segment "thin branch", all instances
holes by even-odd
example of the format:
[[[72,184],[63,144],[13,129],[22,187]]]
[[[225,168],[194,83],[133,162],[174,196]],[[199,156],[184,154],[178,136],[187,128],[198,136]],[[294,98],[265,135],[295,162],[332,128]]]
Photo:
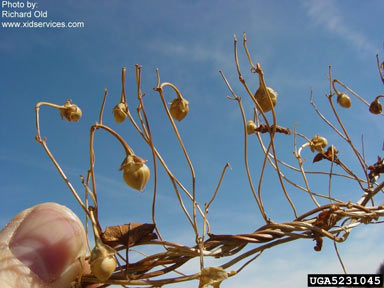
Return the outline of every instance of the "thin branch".
[[[100,109],[99,118],[99,124],[102,124],[102,120],[104,108],[106,100],[108,93],[108,91],[106,87],[104,90],[104,95],[102,104]]]
[[[275,157],[274,158],[275,160],[276,170],[280,184],[285,196],[292,208],[295,217],[297,217],[296,209],[285,187],[283,180],[281,176],[279,165],[277,160],[275,146],[274,142],[274,138],[276,131],[277,127],[277,123],[276,114],[270,93],[270,92],[265,82],[264,75],[263,71],[259,63],[256,64],[256,68],[253,64],[246,44],[247,38],[246,40],[246,35],[244,32],[243,37],[243,45],[249,60],[249,62],[254,72],[259,74],[259,79],[260,85],[265,92],[268,96],[270,104],[272,108],[272,112],[273,122],[272,130],[270,134],[270,138],[271,140],[268,146],[267,151],[265,155],[263,165],[262,174],[264,173],[264,166],[267,160],[269,149],[272,148],[272,153]],[[261,181],[259,181],[259,195],[260,193],[261,185]],[[258,104],[258,110],[260,108]],[[267,123],[268,127],[270,125]],[[263,112],[263,109],[260,110]],[[261,177],[262,180],[262,175]],[[259,197],[260,199],[260,194]]]
[[[75,198],[78,202],[86,214],[89,216],[89,212],[85,206],[83,202],[76,191],[67,177],[59,164],[56,160],[48,147],[45,137],[44,139],[41,138],[39,114],[40,107],[44,105],[52,107],[58,109],[63,108],[65,107],[46,102],[39,102],[38,104],[37,102],[35,109],[36,122],[37,136],[36,134],[35,140],[42,145],[45,151],[56,168],[62,178],[67,185],[70,190]]]
[[[141,91],[141,66],[135,64],[136,71],[137,93],[140,106],[140,110],[143,114],[145,122],[145,126],[143,126],[146,135],[147,141],[151,149],[153,161],[154,177],[153,199],[152,204],[152,219],[154,225],[155,223],[155,228],[158,235],[161,241],[163,241],[163,239],[160,232],[156,222],[155,212],[157,193],[157,179],[158,175],[157,170],[157,165],[155,149],[151,132],[143,101],[143,95]]]
[[[378,69],[381,80],[384,86],[384,62],[380,63],[379,56],[380,55],[376,54],[377,64]]]
[[[310,93],[310,103],[313,107],[315,111],[325,123],[326,123],[342,138],[346,141],[347,141],[347,139],[332,123],[321,113],[317,107],[317,106],[313,100],[313,93],[312,88],[311,86]]]
[[[294,154],[298,162],[300,171],[304,181],[306,188],[306,190],[317,207],[320,207],[320,205],[317,201],[312,192],[309,186],[309,185],[304,168],[303,167],[303,161],[301,157],[300,152],[297,151],[296,132],[296,126],[295,124],[294,131]],[[306,142],[306,144],[308,143],[310,142]],[[302,148],[305,144],[302,146],[301,146]]]
[[[196,235],[196,240],[198,237],[198,231],[196,217],[196,179],[195,172],[193,166],[180,135],[176,125],[171,115],[165,100],[163,89],[166,85],[170,87],[176,92],[177,96],[182,98],[181,94],[177,87],[171,83],[164,82],[155,88],[154,88],[159,94],[165,110],[169,120],[176,135],[178,140],[186,159],[190,169],[192,178],[192,201],[193,209],[192,207],[193,213],[193,227],[195,231]],[[158,75],[158,69],[157,73]]]
[[[241,98],[237,96],[231,87],[228,81],[221,70],[219,72],[221,75],[228,88],[234,97],[229,99],[235,100],[238,102],[242,117],[244,129],[243,128],[244,134],[244,161],[248,179],[249,184],[253,195],[255,199],[258,206],[260,212],[266,223],[269,221],[267,215],[265,214],[265,210],[260,195],[257,195],[255,190],[250,172],[248,163],[247,134],[245,115],[241,100]]]
[[[229,163],[225,163],[227,164],[225,165],[220,177],[220,179],[218,183],[214,193],[210,201],[205,205],[205,209],[208,210],[210,205],[211,205],[214,200],[215,199],[219,189],[225,173],[227,168],[231,168]]]
[[[333,103],[332,98],[333,94],[329,94],[331,95],[328,95],[328,99],[333,112],[340,126],[344,133],[346,142],[347,142],[352,149],[361,165],[364,173],[366,177],[367,181],[369,180],[367,172],[367,168],[364,164],[364,162],[361,155],[356,148],[351,140],[348,132],[337,112]],[[329,74],[329,80],[332,84],[332,78],[331,74]],[[331,69],[330,71],[329,73],[331,73]]]

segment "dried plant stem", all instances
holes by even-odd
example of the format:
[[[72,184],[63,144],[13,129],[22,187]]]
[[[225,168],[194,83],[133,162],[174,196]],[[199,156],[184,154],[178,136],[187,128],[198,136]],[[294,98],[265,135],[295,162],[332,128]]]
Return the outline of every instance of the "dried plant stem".
[[[145,122],[145,125],[143,125],[143,129],[146,136],[147,142],[151,149],[153,162],[154,176],[153,200],[152,203],[152,220],[155,225],[155,229],[161,241],[163,241],[163,239],[156,222],[155,212],[157,192],[157,179],[158,175],[157,170],[157,165],[155,147],[153,143],[153,139],[152,137],[148,119],[145,110],[143,100],[143,95],[141,89],[141,66],[136,64],[135,66],[136,72],[137,94],[138,97],[140,110],[143,114]],[[139,111],[139,116],[141,115]]]
[[[261,255],[264,250],[262,250],[257,253],[259,254],[257,254],[252,258],[249,260],[238,269],[237,269],[235,274],[231,275],[232,276],[239,273],[247,266],[255,260]]]
[[[92,183],[92,193],[95,206],[94,208],[96,212],[96,216],[97,215],[98,205],[96,187],[96,182],[94,168],[95,164],[94,143],[94,137],[95,133],[98,129],[102,129],[106,131],[112,135],[120,142],[124,149],[127,156],[130,155],[134,155],[134,153],[132,149],[120,135],[108,126],[102,124],[97,123],[93,125],[92,125],[90,129],[90,150],[89,148],[90,154],[90,172]],[[101,228],[99,225],[99,229],[101,230]]]
[[[156,148],[157,147],[154,147],[154,151],[161,164],[167,173],[171,180],[173,182],[178,185],[181,189],[187,196],[190,200],[193,200],[193,197],[178,179],[176,178],[167,165],[165,161],[160,154]],[[149,144],[149,140],[147,138],[143,133],[133,118],[129,111],[127,115],[131,122],[138,132],[147,143],[148,144]],[[200,215],[203,216],[204,214],[199,205],[196,203],[197,210],[198,210]],[[177,189],[175,193],[179,193]],[[178,199],[181,199],[181,197],[179,194],[180,198]]]
[[[204,212],[203,222],[204,220],[203,227],[203,232],[202,236],[203,240],[207,232],[210,233],[210,226],[207,220],[207,216],[210,205],[212,204],[216,197],[219,189],[221,185],[223,179],[227,168],[231,168],[229,163],[226,163],[221,174],[219,181],[217,185],[214,193],[212,197],[208,203],[205,203],[204,208]]]
[[[293,186],[299,189],[308,193],[309,193],[308,189],[301,186],[291,180],[287,177],[281,172],[280,172],[283,179]],[[277,159],[278,162],[284,166],[292,170],[297,172],[301,172],[302,171],[298,168],[294,167],[284,162],[279,159]],[[320,174],[327,175],[328,177],[329,173],[328,172],[318,171],[310,171],[306,170],[305,173],[308,174]],[[260,145],[262,148],[264,153],[266,153],[266,149],[264,144],[259,134],[256,134],[258,138]],[[344,177],[352,179],[356,179],[355,178],[349,175],[335,173],[331,173],[335,176]],[[274,161],[270,160],[273,159],[274,157],[270,152],[268,156],[268,157],[270,165],[275,169]],[[319,197],[329,199],[329,197],[325,195],[320,194],[312,192],[311,190],[311,194],[317,197]],[[343,202],[343,201],[332,198],[333,201],[338,202]],[[310,139],[303,137],[306,141],[310,141]],[[258,119],[256,114],[256,123],[258,123]],[[294,131],[294,133],[300,136],[300,134]],[[361,181],[365,181],[363,180],[361,179]]]
[[[242,116],[244,129],[243,130],[245,134],[244,139],[244,161],[250,188],[258,206],[260,213],[267,224],[269,220],[265,212],[263,205],[262,200],[259,195],[257,195],[255,190],[249,168],[248,162],[247,143],[246,124],[245,115],[241,101],[241,98],[236,95],[229,83],[223,72],[220,70],[219,72],[221,75],[229,90],[233,96],[228,99],[235,100],[238,102],[241,113]]]
[[[196,218],[196,189],[195,185],[196,179],[195,172],[191,161],[187,152],[184,144],[179,133],[176,125],[171,115],[165,100],[163,89],[166,85],[167,86],[171,87],[176,93],[179,98],[182,98],[181,94],[177,87],[171,83],[164,82],[155,88],[155,89],[159,94],[165,110],[174,131],[184,154],[190,169],[192,177],[192,201],[193,209],[192,207],[193,213],[193,228],[196,234],[196,240],[199,236]]]
[[[91,177],[92,185],[92,191],[94,198],[94,203],[96,211],[98,209],[98,205],[96,189],[96,184],[94,168],[95,163],[94,144],[94,133],[96,129],[93,125],[90,130],[90,145],[89,149],[90,157],[90,169],[89,169]]]
[[[89,187],[88,187],[90,175],[90,171],[89,170],[87,174],[87,178],[85,181],[83,176],[80,176],[81,180],[82,183],[85,188],[85,206],[87,210],[89,209],[88,194],[93,195],[90,197],[94,198],[93,193],[89,193],[90,191]],[[85,229],[87,241],[87,246],[89,251],[93,250],[91,248],[91,247],[88,235],[89,235],[89,229],[88,222],[89,218],[87,212],[85,215]],[[94,199],[93,201],[95,201]]]
[[[100,245],[102,242],[101,238],[100,237],[101,231],[97,225],[92,225],[93,229],[93,231],[95,242],[96,245]],[[98,222],[97,217],[97,212],[93,207],[89,207],[91,223],[96,223]]]
[[[332,204],[331,190],[332,186],[332,177],[333,167],[335,159],[335,156],[336,152],[334,146],[331,146],[332,151],[331,154],[331,160],[329,176],[329,180],[328,191],[329,198]]]
[[[333,244],[334,242],[334,246],[336,254],[338,258],[339,262],[342,267],[343,270],[345,274],[348,274],[344,264],[340,255],[339,250],[338,252],[337,242],[334,241]]]
[[[303,167],[303,160],[302,160],[300,152],[297,151],[296,132],[296,126],[295,124],[294,133],[294,154],[298,162],[300,171],[304,181],[306,189],[305,190],[307,191],[315,205],[318,207],[320,207],[320,205],[317,201],[312,192],[309,186],[309,185],[304,168]],[[307,143],[300,147],[301,149],[304,145],[309,144],[309,142],[305,142]]]
[[[276,113],[272,102],[272,98],[269,90],[266,85],[263,70],[258,62],[255,67],[251,59],[249,51],[246,44],[247,40],[245,32],[243,35],[243,43],[244,49],[248,57],[249,63],[252,67],[251,72],[259,73],[259,82],[263,89],[267,93],[272,110],[271,109],[273,119],[273,123],[272,130],[270,134],[271,141],[267,149],[267,153],[265,154],[264,163],[266,163],[270,147],[272,148],[272,155],[276,156],[276,153],[274,141],[274,137],[276,133],[277,125]],[[291,206],[296,218],[297,214],[296,209],[291,199],[286,190],[280,171],[279,164],[276,157],[274,156],[275,162],[276,170],[280,184],[286,198]],[[263,174],[264,170],[263,168],[262,172]],[[261,183],[258,184],[261,185]]]
[[[108,93],[108,91],[106,87],[104,90],[104,95],[103,100],[100,111],[99,116],[99,122],[97,123],[102,124],[103,111],[104,111],[105,104]]]
[[[358,201],[356,202],[359,204],[363,206],[364,206],[380,191],[384,189],[384,181],[378,185],[375,189],[366,191],[364,196]]]
[[[255,66],[252,61],[250,55],[249,51],[246,44],[247,40],[245,33],[243,35],[243,45],[249,61],[249,64],[252,66],[251,71],[259,74],[259,80],[260,84],[269,97],[270,104],[272,108],[273,125],[270,126],[264,113],[258,102],[254,96],[250,91],[244,79],[241,74],[240,69],[237,53],[237,41],[236,36],[234,41],[235,51],[235,60],[240,82],[241,82],[246,89],[251,98],[254,102],[266,122],[266,126],[272,127],[272,131],[270,133],[270,142],[268,145],[267,150],[265,154],[261,173],[259,183],[258,189],[259,199],[261,196],[261,186],[266,163],[270,149],[272,149],[272,154],[276,156],[274,141],[274,137],[276,132],[277,123],[275,110],[269,90],[267,88],[264,78],[264,74],[259,63]],[[286,190],[283,180],[281,176],[279,165],[276,159],[278,157],[274,157],[275,162],[276,170],[281,187],[285,196],[292,208],[293,212],[296,218],[297,214],[296,209],[291,199]]]
[[[151,287],[160,287],[167,284],[172,284],[190,281],[199,279],[200,275],[200,273],[195,273],[195,274],[177,277],[158,280],[119,280],[111,279],[104,281],[105,284],[116,285],[140,285],[138,286],[147,285],[151,285]],[[83,276],[82,281],[86,283],[99,283],[99,280],[93,277],[89,276]]]
[[[313,100],[313,92],[311,87],[310,92],[310,103],[313,107],[315,111],[323,121],[329,125],[338,135],[346,141],[347,141],[347,139],[332,123],[321,113],[317,107],[317,106]]]
[[[322,119],[343,139],[347,142],[348,142],[348,138],[344,135],[327,119],[321,114],[313,100],[312,90],[311,88],[310,101],[316,112],[320,117]],[[362,185],[362,183],[369,183],[369,182],[366,178],[365,180],[361,179],[358,177],[349,169],[344,164],[340,163],[340,166],[350,175],[356,180],[362,189],[362,190],[366,190],[365,189]],[[331,98],[328,98],[331,104],[332,105],[333,105],[332,100],[329,99]],[[365,162],[361,159],[359,160],[361,164],[361,161]],[[363,166],[365,165],[363,164],[362,164]],[[365,175],[367,175],[366,172]],[[306,172],[309,173],[311,172]]]
[[[379,55],[377,54],[376,53],[377,65],[378,69],[381,80],[384,86],[384,63],[383,65],[384,61],[383,63],[380,63]]]
[[[86,214],[89,216],[89,213],[85,206],[83,202],[67,177],[59,164],[56,160],[48,147],[45,137],[44,139],[41,138],[40,125],[39,111],[41,106],[47,106],[59,109],[64,107],[47,102],[40,102],[36,104],[35,110],[36,124],[37,134],[35,138],[36,141],[42,145],[45,151],[56,168],[62,178],[67,185],[71,192]]]
[[[225,163],[227,164],[225,165],[220,177],[220,179],[218,183],[214,193],[211,199],[205,206],[205,210],[208,210],[209,207],[215,199],[216,197],[221,184],[227,168],[231,168],[229,163]]]
[[[39,115],[40,107],[43,106],[47,106],[58,109],[59,110],[64,108],[64,106],[62,106],[47,102],[40,102],[35,105],[36,126],[37,132],[36,141],[40,142],[39,141],[41,140],[40,127]]]
[[[340,126],[343,131],[346,138],[347,139],[345,139],[352,149],[361,165],[365,174],[367,181],[369,181],[368,175],[366,171],[367,170],[361,155],[356,148],[353,143],[347,131],[347,130],[338,114],[334,106],[332,99],[333,94],[329,94],[331,95],[328,95],[328,99],[333,112]],[[332,79],[331,70],[331,66],[329,66],[329,80],[332,85],[333,83]],[[336,86],[333,85],[334,90]]]
[[[120,102],[122,103],[126,103],[127,101],[126,102],[125,86],[126,71],[126,67],[123,67],[122,70],[122,89]]]
[[[154,90],[159,93],[162,104],[189,167],[192,180],[191,194],[176,177],[155,147],[144,103],[144,95],[141,90],[141,65],[135,65],[138,103],[136,123],[126,104],[125,85],[126,68],[122,68],[122,88],[120,100],[115,111],[122,107],[123,112],[151,150],[153,161],[154,182],[152,204],[152,224],[131,223],[109,227],[103,232],[98,219],[98,202],[96,190],[94,138],[97,130],[101,129],[115,137],[123,147],[126,157],[135,155],[131,147],[115,130],[103,124],[103,114],[108,92],[106,88],[97,123],[90,127],[89,158],[90,167],[86,177],[80,176],[85,190],[84,204],[48,148],[46,141],[40,135],[39,108],[45,105],[59,110],[61,115],[70,121],[76,121],[81,115],[81,110],[69,100],[62,106],[40,101],[36,106],[36,141],[40,143],[85,213],[85,217],[88,247],[90,251],[88,218],[91,222],[96,245],[109,245],[115,250],[118,266],[109,279],[101,282],[93,275],[82,276],[77,285],[97,284],[102,288],[110,285],[156,287],[200,279],[200,287],[206,274],[207,257],[226,259],[216,268],[225,278],[235,276],[261,255],[267,249],[299,239],[310,239],[316,241],[315,251],[321,251],[324,238],[333,241],[336,254],[345,273],[347,273],[336,244],[346,241],[353,228],[362,224],[381,223],[380,217],[384,217],[384,204],[376,206],[373,201],[376,194],[384,191],[384,182],[379,183],[375,182],[383,171],[381,157],[374,165],[368,166],[363,155],[359,153],[351,139],[345,126],[332,101],[333,96],[340,93],[335,84],[342,86],[366,105],[370,104],[338,79],[332,79],[331,70],[329,65],[329,92],[326,96],[340,128],[336,128],[318,109],[314,102],[311,88],[310,101],[316,112],[352,149],[354,155],[361,164],[366,180],[359,178],[336,154],[332,144],[325,152],[320,148],[313,162],[322,160],[331,161],[329,171],[307,171],[304,166],[305,160],[301,154],[304,148],[314,145],[312,140],[297,132],[295,125],[293,130],[277,124],[277,116],[269,89],[266,84],[264,73],[259,63],[254,64],[247,46],[247,37],[243,33],[243,45],[252,73],[258,74],[259,88],[264,90],[272,108],[268,117],[243,77],[240,69],[236,34],[234,38],[234,53],[238,79],[255,105],[254,112],[254,122],[250,121],[248,125],[242,99],[236,95],[222,71],[219,72],[232,96],[226,96],[231,100],[237,101],[242,119],[244,143],[244,164],[250,188],[265,224],[252,232],[233,235],[229,234],[213,235],[208,218],[209,209],[216,199],[229,163],[224,166],[215,190],[201,210],[196,199],[196,175],[193,165],[165,99],[164,88],[169,87],[175,91],[178,99],[185,100],[176,86],[168,82],[161,82],[158,69],[156,69],[157,84]],[[158,163],[163,167],[170,179],[180,207],[193,230],[196,242],[191,247],[165,240],[160,233],[157,223]],[[277,224],[267,216],[262,197],[262,186],[268,164],[274,169],[285,197],[292,209],[294,216],[293,220]],[[333,182],[335,176],[351,179],[358,183],[363,193],[360,199],[355,203],[343,201],[332,197]],[[256,134],[263,156],[257,189],[251,174],[249,155],[249,134]],[[276,151],[277,132],[287,135],[293,134],[294,154],[298,164],[290,165],[279,158]],[[307,192],[316,207],[298,216],[295,206],[287,191],[286,186]],[[328,191],[322,195],[312,191],[309,174],[316,175],[324,175],[328,177]],[[193,259],[200,262],[200,271],[193,274],[183,273],[177,270]],[[283,174],[284,168],[302,178],[305,185],[300,185]],[[158,248],[151,256],[139,251],[141,247]],[[383,68],[377,55],[379,72],[384,85]],[[344,170],[343,174],[333,173],[335,164]],[[330,204],[320,205],[318,196],[327,200]],[[78,114],[73,118],[67,116],[74,108]],[[197,213],[201,215],[202,227],[198,227]],[[304,139],[304,143],[298,148],[297,137]],[[233,270],[228,273],[224,270],[236,265]],[[267,138],[263,139],[262,133],[268,133]],[[374,101],[384,96],[379,94]],[[135,252],[134,257],[128,252]],[[88,255],[85,260],[91,260]]]
[[[369,103],[363,98],[355,92],[342,82],[341,81],[337,79],[333,79],[332,84],[333,89],[337,92],[337,90],[335,86],[335,83],[337,83],[347,90],[348,91],[357,98],[364,103],[369,107],[370,103]]]
[[[248,94],[255,104],[258,110],[261,114],[267,126],[270,127],[268,120],[263,110],[246,83],[242,75],[240,68],[239,59],[238,60],[237,38],[234,34],[234,50],[235,62],[238,74],[239,80],[243,85]],[[262,202],[261,195],[261,185],[265,169],[266,158],[265,156],[260,175],[257,196],[256,194],[251,177],[250,176],[249,169],[247,169],[248,166],[246,161],[246,168],[250,187],[259,207],[259,209],[265,221],[268,222],[269,220],[266,215]],[[269,144],[265,155],[268,155],[273,141],[273,130],[269,133],[271,140]],[[245,149],[245,159],[247,159],[247,152]],[[230,87],[228,81],[226,81],[227,86]],[[244,124],[244,117],[242,111],[243,122]],[[246,142],[244,147],[247,147]],[[235,99],[239,99],[237,96]],[[240,105],[240,103],[242,102],[238,101]],[[246,140],[248,138],[245,138],[245,142]]]
[[[220,266],[220,267],[225,269],[230,267],[242,260],[255,254],[278,245],[292,241],[297,240],[297,238],[295,237],[285,237],[287,238],[277,240],[272,242],[250,250],[248,252],[244,253],[228,262]]]
[[[351,139],[337,112],[334,106],[331,95],[330,94],[329,100],[330,104],[335,116],[341,127],[344,132],[344,134],[346,138],[347,143],[348,143],[354,152],[363,169],[363,173],[364,172],[366,176],[367,182],[369,181],[368,174],[367,175],[365,164],[361,155],[356,148],[353,143]]]

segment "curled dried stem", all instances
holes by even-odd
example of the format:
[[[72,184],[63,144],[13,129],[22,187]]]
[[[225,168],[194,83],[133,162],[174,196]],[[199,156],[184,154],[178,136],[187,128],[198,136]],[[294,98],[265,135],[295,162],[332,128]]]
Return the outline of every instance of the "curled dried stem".
[[[182,95],[178,89],[174,84],[167,82],[163,82],[153,89],[158,92],[160,96],[164,109],[165,110],[169,120],[176,135],[185,157],[189,166],[191,172],[192,180],[192,195],[193,225],[192,225],[196,235],[196,240],[199,234],[198,232],[196,216],[196,204],[197,206],[196,199],[196,178],[194,168],[191,161],[186,149],[176,125],[166,103],[164,95],[163,88],[167,86],[171,87],[176,93],[179,99],[183,99]],[[158,83],[160,79],[159,74],[157,68]]]
[[[41,138],[40,125],[40,118],[39,114],[41,105],[42,106],[47,106],[52,107],[57,109],[61,109],[65,107],[63,106],[62,106],[47,102],[40,102],[36,104],[35,108],[35,112],[36,128],[37,134],[35,138],[36,141],[41,144],[50,159],[56,168],[62,178],[70,190],[77,201],[88,217],[89,217],[89,213],[86,207],[81,199],[64,172],[59,164],[51,152],[46,142],[46,138]]]

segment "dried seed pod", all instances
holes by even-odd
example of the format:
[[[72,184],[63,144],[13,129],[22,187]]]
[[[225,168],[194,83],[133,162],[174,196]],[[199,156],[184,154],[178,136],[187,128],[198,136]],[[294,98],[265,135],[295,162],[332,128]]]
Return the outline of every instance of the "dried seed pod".
[[[118,123],[122,123],[126,118],[128,113],[128,106],[126,103],[120,102],[120,103],[116,105],[113,109],[114,120]]]
[[[247,134],[251,134],[255,132],[256,126],[255,122],[253,120],[249,120],[247,124]]]
[[[381,114],[382,112],[382,104],[379,102],[378,97],[370,104],[369,111],[374,114]]]
[[[346,108],[350,108],[351,106],[351,98],[345,93],[337,93],[337,102],[341,107]]]
[[[147,161],[135,155],[128,155],[123,162],[119,170],[123,170],[123,177],[126,184],[133,188],[142,192],[144,187],[148,181],[150,176],[150,171],[148,167],[145,163]]]
[[[328,144],[328,143],[327,139],[318,135],[316,135],[311,139],[310,144],[310,148],[312,152],[316,151],[321,152],[323,151],[323,147],[324,149]]]
[[[255,97],[257,101],[261,107],[263,111],[263,112],[267,112],[271,110],[275,106],[277,102],[277,97],[278,95],[276,91],[269,87],[267,87],[270,97],[271,97],[271,101],[268,96],[268,93],[263,89],[261,85],[260,86],[256,92],[255,95]],[[271,106],[271,102],[272,101],[272,104]]]
[[[326,154],[328,158],[328,159],[332,160],[330,159],[334,159],[339,152],[334,145],[330,145],[332,146],[329,146],[326,152]]]
[[[172,116],[175,120],[180,121],[185,118],[189,111],[189,101],[181,97],[179,97],[174,99],[173,99],[170,104],[170,112]]]
[[[201,288],[207,288],[210,286],[209,285],[215,288],[219,288],[222,282],[228,278],[228,273],[223,268],[219,267],[206,267],[201,270],[199,285],[198,287]]]
[[[76,122],[80,119],[82,115],[82,111],[81,110],[77,105],[73,104],[72,103],[71,99],[68,99],[64,105],[63,104],[64,108],[61,108],[60,111],[61,118],[71,122],[71,121]]]
[[[117,263],[114,254],[115,254],[115,250],[109,246],[99,242],[93,249],[91,252],[91,256],[89,261],[92,274],[96,276],[98,280],[103,281],[108,280],[116,268]]]

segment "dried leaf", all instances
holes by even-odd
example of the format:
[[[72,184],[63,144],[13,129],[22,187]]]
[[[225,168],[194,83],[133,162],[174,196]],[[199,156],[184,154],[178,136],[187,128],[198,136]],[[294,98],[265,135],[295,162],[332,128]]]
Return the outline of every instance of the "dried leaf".
[[[314,156],[313,163],[318,162],[326,158],[322,153],[318,153],[315,157]]]
[[[339,221],[341,217],[335,214],[334,211],[334,210],[338,208],[332,207],[330,209],[322,211],[317,217],[315,222],[312,224],[315,226],[328,231],[331,228]]]
[[[370,182],[373,183],[377,181],[377,180],[384,171],[384,159],[380,159],[382,158],[379,156],[378,157],[378,161],[372,165],[371,165],[367,168],[370,170],[369,177]]]
[[[153,231],[156,225],[152,224],[132,223],[128,223],[128,224],[112,226],[106,227],[104,232],[101,236],[103,242],[113,247],[119,244],[129,247],[135,246],[138,243],[142,241],[146,241],[150,240],[157,239],[157,235]]]
[[[210,285],[215,288],[219,288],[221,283],[226,279],[228,278],[228,274],[223,268],[219,267],[209,267],[202,269],[200,277],[199,288],[206,288]]]
[[[269,126],[265,124],[260,124],[259,127],[255,128],[253,132],[266,133],[271,133],[276,126],[276,130],[275,132],[280,133],[287,134],[285,135],[290,135],[291,133],[289,129],[281,126],[275,125],[277,126],[271,125],[273,126]]]
[[[342,217],[333,212],[339,208],[333,204],[329,209],[322,211],[317,217],[313,225],[314,226],[318,227],[327,231],[333,227]],[[317,233],[315,233],[314,241],[315,240],[316,241],[316,245],[314,248],[315,251],[321,251],[323,243],[323,240],[321,236]]]
[[[324,159],[335,162],[337,164],[341,163],[339,161],[339,160],[336,155],[338,154],[338,150],[332,145],[331,146],[330,145],[325,153],[322,151],[315,156],[313,160],[313,163],[318,162]]]
[[[321,251],[323,243],[323,240],[321,236],[316,236],[314,239],[315,242],[316,240],[316,246],[315,244],[314,250],[318,252]]]

